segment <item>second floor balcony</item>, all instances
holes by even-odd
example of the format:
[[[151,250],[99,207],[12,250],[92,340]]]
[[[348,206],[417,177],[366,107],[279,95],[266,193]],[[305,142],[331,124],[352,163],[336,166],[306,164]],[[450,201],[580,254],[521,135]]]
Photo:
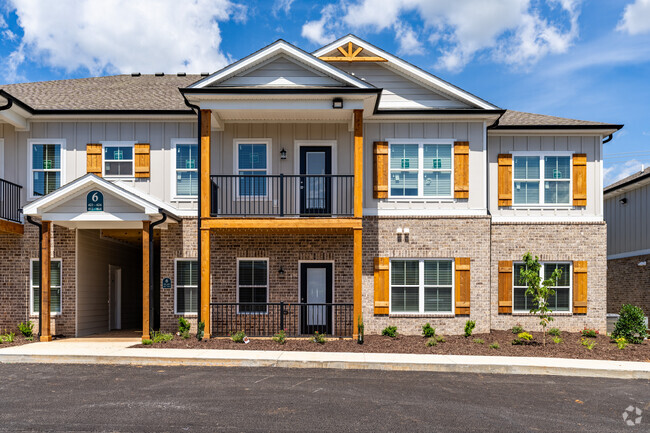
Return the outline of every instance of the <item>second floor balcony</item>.
[[[296,174],[292,175],[279,174],[275,175],[240,174],[236,175],[211,175],[212,196],[211,213],[212,217],[350,217],[354,215],[354,175],[335,175],[331,174],[317,175]]]

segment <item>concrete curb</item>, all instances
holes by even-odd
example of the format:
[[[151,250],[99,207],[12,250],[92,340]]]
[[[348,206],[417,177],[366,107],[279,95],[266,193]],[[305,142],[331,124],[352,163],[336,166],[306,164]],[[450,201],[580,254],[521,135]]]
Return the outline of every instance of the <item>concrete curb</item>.
[[[221,353],[190,354],[193,356],[183,356],[179,353],[154,355],[150,353],[117,355],[45,354],[0,354],[0,364],[9,363],[105,364],[110,365],[185,366],[231,367],[323,368],[396,371],[418,371],[460,373],[527,375],[554,375],[563,376],[650,380],[650,363],[542,358],[427,355],[337,353],[307,352],[266,352],[217,351]],[[160,352],[167,349],[132,349],[128,352],[146,350]]]

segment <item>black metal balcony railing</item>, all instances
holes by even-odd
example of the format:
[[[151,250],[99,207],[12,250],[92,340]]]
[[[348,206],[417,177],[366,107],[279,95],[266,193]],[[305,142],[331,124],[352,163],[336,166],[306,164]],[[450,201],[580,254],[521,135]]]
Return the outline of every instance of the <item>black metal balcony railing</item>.
[[[318,304],[277,302],[279,303],[211,303],[212,315],[212,336],[228,336],[235,332],[243,330],[247,336],[256,337],[269,337],[283,329],[288,337],[295,337],[312,335],[316,332],[321,334],[339,337],[353,337],[353,303],[328,303]]]
[[[212,203],[211,212],[213,216],[226,216],[231,217],[254,216],[272,217],[297,216],[317,217],[332,216],[352,216],[354,212],[354,175],[215,175],[211,175],[212,195]]]
[[[20,214],[20,199],[22,186],[13,183],[0,178],[0,219],[3,219],[19,223],[21,223]]]

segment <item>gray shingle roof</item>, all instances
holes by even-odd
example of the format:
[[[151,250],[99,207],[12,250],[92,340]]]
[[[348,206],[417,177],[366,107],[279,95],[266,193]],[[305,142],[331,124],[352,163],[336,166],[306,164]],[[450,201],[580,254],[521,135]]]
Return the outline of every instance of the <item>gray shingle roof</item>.
[[[604,188],[604,192],[607,193],[615,190],[624,185],[630,185],[647,177],[650,176],[650,167],[645,169],[637,172],[631,175],[609,185]]]
[[[144,74],[140,76],[122,75],[76,79],[2,85],[0,88],[34,109],[41,110],[189,110],[177,88],[187,86],[199,80],[202,76],[189,74],[185,76],[170,75],[158,76]]]
[[[609,124],[598,122],[579,120],[559,117],[546,115],[523,112],[511,110],[507,110],[499,120],[499,127],[516,126],[609,126]]]

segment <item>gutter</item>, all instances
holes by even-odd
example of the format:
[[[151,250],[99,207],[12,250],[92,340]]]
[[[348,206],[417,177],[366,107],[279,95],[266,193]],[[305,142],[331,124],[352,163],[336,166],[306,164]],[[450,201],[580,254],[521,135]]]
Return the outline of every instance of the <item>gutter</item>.
[[[42,224],[34,221],[31,216],[27,215],[26,219],[29,223],[38,227],[39,231],[39,267],[41,270],[41,275],[43,271],[42,266]],[[38,322],[39,326],[38,335],[40,341],[42,326],[42,309],[39,304],[39,309]],[[41,302],[42,296],[42,274],[38,284],[39,302]],[[30,309],[32,308],[30,305]]]
[[[153,277],[155,273],[152,271],[155,269],[154,264],[154,241],[153,237],[154,227],[163,223],[167,220],[168,214],[161,208],[159,208],[159,212],[162,216],[161,219],[150,224],[148,229],[149,235],[149,323],[150,329],[154,329],[154,307],[153,303],[154,295],[154,279]]]

